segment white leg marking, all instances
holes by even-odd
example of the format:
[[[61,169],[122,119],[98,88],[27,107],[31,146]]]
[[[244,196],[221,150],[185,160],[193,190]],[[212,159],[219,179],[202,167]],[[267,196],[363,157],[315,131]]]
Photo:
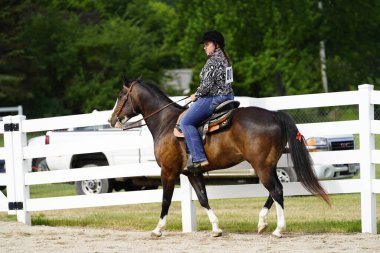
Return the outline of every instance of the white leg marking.
[[[161,219],[159,221],[156,228],[152,231],[151,235],[156,237],[160,237],[162,234],[161,230],[166,226],[166,223],[167,215],[165,216]]]
[[[219,227],[218,224],[219,222],[217,217],[213,211],[212,209],[207,209],[205,208],[207,214],[211,224],[212,224],[212,232],[213,237],[218,237],[222,235],[222,231]]]
[[[259,234],[263,233],[266,229],[267,229],[268,225],[266,221],[269,211],[269,209],[265,207],[263,207],[260,212],[259,214],[258,231]]]
[[[286,226],[284,211],[280,204],[279,204],[275,201],[277,217],[277,227],[273,233],[271,234],[281,239],[283,230],[285,230]]]

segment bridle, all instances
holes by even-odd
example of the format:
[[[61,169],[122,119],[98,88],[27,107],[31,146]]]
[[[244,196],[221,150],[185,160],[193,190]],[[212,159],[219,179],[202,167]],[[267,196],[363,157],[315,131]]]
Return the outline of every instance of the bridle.
[[[130,94],[133,87],[137,81],[133,81],[135,82],[132,82],[129,88],[128,87],[124,85],[124,88],[128,90],[127,91],[126,94],[123,95],[121,99],[122,103],[119,103],[118,107],[117,108],[116,107],[114,111],[116,111],[116,117],[118,122],[123,125],[121,121],[122,121],[120,116],[119,116],[123,108],[128,100]],[[131,104],[133,112],[133,113],[137,114],[137,113],[134,108],[132,101],[132,98],[131,100]]]
[[[118,123],[122,126],[122,130],[127,130],[143,126],[147,125],[145,124],[141,124],[141,121],[147,121],[145,120],[157,114],[171,105],[179,102],[189,98],[189,96],[186,97],[176,101],[174,101],[155,111],[147,116],[144,117],[134,122],[129,123],[127,127],[126,122],[122,123],[122,118],[119,116],[128,99],[134,85],[138,83],[138,81],[133,81],[130,86],[131,87],[124,86],[127,90],[126,94],[122,97],[122,101],[116,109],[115,107],[115,111],[117,111],[116,116]],[[134,114],[138,115],[140,113],[137,113],[133,105],[132,99],[132,95],[130,98],[130,103]],[[192,102],[190,101],[185,105],[185,106]]]

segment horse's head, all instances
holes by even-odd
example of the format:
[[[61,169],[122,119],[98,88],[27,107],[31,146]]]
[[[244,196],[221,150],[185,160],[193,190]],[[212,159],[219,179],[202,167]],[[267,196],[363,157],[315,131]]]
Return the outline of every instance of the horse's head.
[[[115,127],[119,128],[123,126],[129,119],[140,114],[140,113],[135,110],[138,109],[134,107],[133,100],[132,90],[134,86],[138,83],[138,80],[136,80],[131,82],[127,81],[124,81],[124,83],[123,87],[118,96],[111,116],[108,120],[111,126],[111,127]]]

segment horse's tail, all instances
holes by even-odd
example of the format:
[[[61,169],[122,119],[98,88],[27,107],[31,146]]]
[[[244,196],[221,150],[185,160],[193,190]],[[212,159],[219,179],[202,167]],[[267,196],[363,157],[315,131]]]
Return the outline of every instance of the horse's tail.
[[[278,115],[280,119],[283,131],[285,132],[289,148],[295,171],[298,179],[301,183],[308,191],[314,195],[318,195],[331,207],[331,201],[324,188],[319,183],[314,171],[313,167],[313,163],[309,153],[306,146],[304,138],[299,131],[294,121],[287,113],[279,111]]]

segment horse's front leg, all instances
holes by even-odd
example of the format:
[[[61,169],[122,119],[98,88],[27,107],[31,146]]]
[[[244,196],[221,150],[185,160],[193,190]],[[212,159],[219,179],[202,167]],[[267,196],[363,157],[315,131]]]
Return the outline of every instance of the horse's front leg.
[[[258,234],[261,234],[266,231],[268,227],[267,218],[269,211],[269,210],[273,204],[273,199],[270,194],[264,206],[261,210],[259,214],[258,230]]]
[[[159,221],[155,229],[152,231],[151,235],[156,237],[160,237],[162,234],[162,229],[166,226],[168,211],[171,204],[171,202],[174,190],[175,184],[175,178],[171,178],[169,179],[164,176],[166,175],[162,175],[163,196],[161,213]]]
[[[189,174],[187,175],[191,184],[193,187],[197,195],[199,201],[202,207],[205,209],[209,219],[212,226],[212,235],[213,237],[217,237],[221,236],[223,232],[222,231],[219,227],[219,222],[217,217],[211,208],[210,208],[207,195],[203,174],[199,173],[197,174]]]

